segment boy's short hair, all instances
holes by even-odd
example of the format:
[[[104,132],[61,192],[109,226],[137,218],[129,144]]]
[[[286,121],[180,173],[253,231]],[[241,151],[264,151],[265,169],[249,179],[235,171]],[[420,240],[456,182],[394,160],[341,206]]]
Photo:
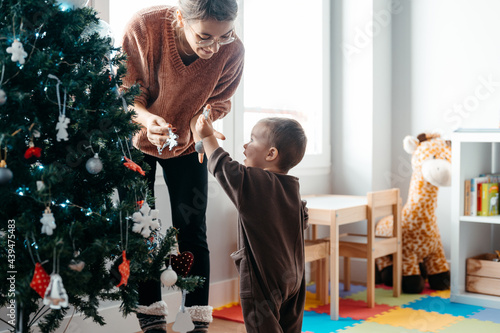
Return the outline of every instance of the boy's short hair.
[[[282,172],[287,172],[301,161],[305,153],[307,143],[307,139],[304,131],[300,123],[293,119],[277,117],[271,117],[260,120],[268,129],[268,136],[270,145],[277,148],[279,161],[277,166]]]

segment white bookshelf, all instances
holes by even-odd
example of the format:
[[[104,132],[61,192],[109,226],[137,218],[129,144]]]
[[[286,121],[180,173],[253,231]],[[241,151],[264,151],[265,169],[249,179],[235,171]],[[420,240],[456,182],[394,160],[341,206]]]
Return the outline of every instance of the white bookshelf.
[[[485,253],[495,253],[495,250],[500,250],[500,216],[485,217],[481,216],[464,216],[464,181],[478,176],[483,173],[500,173],[500,129],[481,129],[475,130],[463,129],[452,133],[452,158],[451,227],[452,232],[451,239],[451,301],[461,303],[500,309],[500,297],[467,292],[465,287],[466,279],[466,259],[475,256]]]

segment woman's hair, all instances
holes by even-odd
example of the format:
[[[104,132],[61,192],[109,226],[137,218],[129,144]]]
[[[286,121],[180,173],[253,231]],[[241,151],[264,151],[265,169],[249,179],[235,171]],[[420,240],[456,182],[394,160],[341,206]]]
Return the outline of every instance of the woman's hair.
[[[304,131],[300,123],[293,119],[277,117],[271,117],[269,118],[265,118],[259,121],[267,127],[268,133],[269,144],[277,149],[279,158],[278,168],[282,171],[287,172],[301,161],[305,153],[307,143],[307,139]]]
[[[178,8],[182,15],[184,20],[189,21],[213,19],[219,21],[235,21],[237,16],[238,8],[237,0],[178,0]]]

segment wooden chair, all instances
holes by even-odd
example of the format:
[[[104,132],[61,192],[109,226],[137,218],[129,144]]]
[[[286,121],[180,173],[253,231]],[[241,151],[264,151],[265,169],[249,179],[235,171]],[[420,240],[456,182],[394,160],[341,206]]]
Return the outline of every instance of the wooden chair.
[[[305,263],[311,262],[311,275],[314,275],[314,280],[316,284],[316,298],[319,299],[322,304],[328,304],[329,288],[329,261],[330,243],[328,239],[317,239],[316,230],[316,226],[312,224],[312,240],[306,240],[304,248],[305,250]]]
[[[367,235],[345,234],[340,236],[339,241],[339,255],[344,257],[344,290],[350,290],[350,257],[367,259],[367,302],[369,307],[374,307],[375,303],[375,259],[384,256],[392,254],[393,258],[393,297],[399,297],[401,292],[402,266],[401,206],[401,200],[399,194],[399,189],[392,189],[388,190],[367,193]],[[393,226],[393,237],[375,237],[375,226],[378,219],[392,215],[394,221]]]

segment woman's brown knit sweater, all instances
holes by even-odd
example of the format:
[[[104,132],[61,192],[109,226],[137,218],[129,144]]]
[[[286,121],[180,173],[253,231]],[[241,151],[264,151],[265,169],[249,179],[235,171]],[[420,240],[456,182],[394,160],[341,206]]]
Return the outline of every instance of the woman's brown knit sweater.
[[[222,46],[210,59],[197,59],[187,66],[183,63],[176,47],[174,30],[172,22],[177,8],[166,6],[156,6],[139,11],[128,24],[123,40],[123,48],[127,55],[127,74],[124,80],[124,86],[129,87],[135,83],[140,84],[141,92],[135,102],[142,105],[151,113],[162,117],[177,129],[178,145],[170,151],[166,148],[160,156],[156,147],[148,141],[145,127],[133,138],[134,146],[145,153],[164,159],[187,154],[194,152],[194,143],[190,128],[190,119],[208,103],[212,106],[211,118],[215,120],[224,117],[231,109],[230,97],[234,94],[241,79],[243,69],[244,47],[239,39],[230,44]]]

